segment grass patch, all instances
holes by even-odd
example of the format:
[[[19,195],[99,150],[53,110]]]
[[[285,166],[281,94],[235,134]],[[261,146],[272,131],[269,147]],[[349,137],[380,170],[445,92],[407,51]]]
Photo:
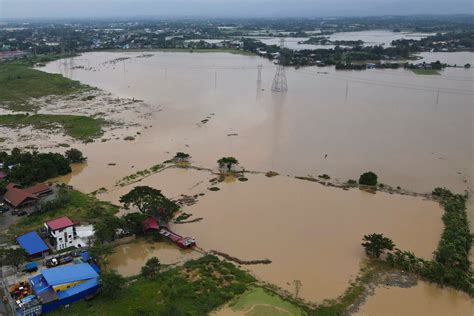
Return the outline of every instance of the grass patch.
[[[36,212],[29,216],[23,217],[14,225],[9,228],[9,232],[14,235],[17,236],[32,230],[36,230],[42,227],[45,221],[63,216],[67,216],[74,221],[93,222],[99,220],[103,217],[112,215],[118,212],[118,207],[106,202],[99,201],[94,197],[75,190],[65,192],[66,201],[64,205],[44,212]]]
[[[31,101],[32,98],[38,98],[50,95],[66,95],[89,89],[89,87],[77,81],[73,81],[58,74],[51,74],[30,68],[25,65],[17,63],[10,63],[6,64],[0,64],[0,103],[4,107],[14,111],[30,111],[35,109],[35,105]]]
[[[234,311],[249,312],[244,314],[250,316],[265,315],[279,315],[283,316],[294,315],[305,315],[305,313],[298,307],[274,294],[267,291],[259,287],[251,287],[249,290],[232,301],[228,306]]]
[[[129,185],[140,181],[146,178],[147,177],[152,175],[161,171],[166,167],[163,162],[163,164],[158,164],[151,167],[150,168],[138,171],[135,173],[128,176],[124,177],[115,184],[115,186],[121,186],[121,187]]]
[[[411,69],[412,72],[418,75],[440,75],[440,74],[439,70],[433,69]]]
[[[74,138],[84,140],[100,136],[102,133],[102,127],[105,123],[103,119],[92,118],[84,116],[68,115],[48,115],[44,114],[28,115],[19,114],[17,115],[0,115],[0,125],[11,127],[28,126],[28,125],[38,129],[55,129],[59,125],[64,129],[65,133]]]
[[[254,281],[253,277],[240,270],[230,263],[221,261],[213,256],[206,256],[197,260],[189,261],[182,267],[178,267],[159,274],[155,279],[140,277],[129,283],[127,287],[121,291],[113,298],[107,298],[101,295],[89,302],[82,301],[70,305],[67,310],[61,308],[50,315],[74,315],[205,315],[237,296],[245,292]]]

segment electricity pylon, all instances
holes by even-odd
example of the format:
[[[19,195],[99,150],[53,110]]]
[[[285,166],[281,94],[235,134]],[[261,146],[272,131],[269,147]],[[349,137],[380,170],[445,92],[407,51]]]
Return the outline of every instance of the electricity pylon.
[[[286,76],[284,65],[283,48],[284,50],[284,41],[283,37],[280,41],[280,52],[277,70],[273,81],[272,87],[272,91],[279,92],[286,92],[288,89],[287,81]]]

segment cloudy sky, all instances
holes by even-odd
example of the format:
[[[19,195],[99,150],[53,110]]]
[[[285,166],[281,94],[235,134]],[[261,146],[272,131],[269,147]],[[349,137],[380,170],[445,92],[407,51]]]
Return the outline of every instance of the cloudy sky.
[[[224,17],[287,16],[380,15],[395,14],[439,14],[474,13],[474,0],[469,0],[0,0],[0,18],[57,18],[80,17],[113,17],[154,16],[158,17],[169,16],[220,16]]]

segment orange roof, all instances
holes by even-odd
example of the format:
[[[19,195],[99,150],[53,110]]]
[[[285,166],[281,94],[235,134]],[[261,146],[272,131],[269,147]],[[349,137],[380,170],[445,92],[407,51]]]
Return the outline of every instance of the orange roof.
[[[35,185],[25,189],[23,190],[25,191],[32,194],[37,194],[50,189],[49,185],[48,185],[44,183],[39,183]]]
[[[7,191],[4,195],[4,199],[14,207],[16,208],[29,199],[33,199],[36,200],[37,198],[35,195],[18,188],[14,186],[7,185]]]

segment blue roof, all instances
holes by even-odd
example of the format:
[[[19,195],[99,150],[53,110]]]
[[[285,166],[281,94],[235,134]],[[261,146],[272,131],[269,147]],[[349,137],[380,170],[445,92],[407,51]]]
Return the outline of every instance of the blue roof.
[[[48,247],[36,232],[32,231],[32,232],[27,233],[16,238],[17,241],[20,245],[30,256],[33,255],[41,253],[46,251],[49,249]]]
[[[99,275],[97,273],[90,265],[86,263],[77,264],[65,266],[61,266],[53,268],[42,270],[41,273],[44,279],[48,284],[48,285],[53,286],[73,282],[85,280],[98,278]]]
[[[92,288],[96,287],[100,284],[99,283],[97,279],[92,279],[85,282],[79,284],[63,291],[58,292],[58,297],[59,299],[63,299],[74,295],[88,290]]]

